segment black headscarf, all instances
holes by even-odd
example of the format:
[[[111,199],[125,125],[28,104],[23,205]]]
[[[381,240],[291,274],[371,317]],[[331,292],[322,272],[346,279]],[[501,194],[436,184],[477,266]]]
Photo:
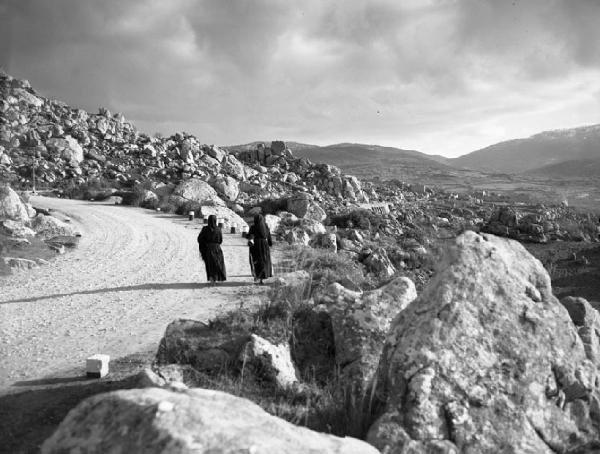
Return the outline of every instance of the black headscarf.
[[[266,239],[268,235],[268,230],[262,214],[256,214],[254,217],[254,225],[255,229],[254,229],[257,237],[260,238]]]
[[[210,215],[208,218],[207,226],[212,230],[216,230],[217,228],[217,219],[216,215]]]

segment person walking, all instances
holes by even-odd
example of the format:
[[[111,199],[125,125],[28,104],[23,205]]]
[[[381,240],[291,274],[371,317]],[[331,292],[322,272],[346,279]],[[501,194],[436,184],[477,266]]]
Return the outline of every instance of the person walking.
[[[261,285],[264,284],[263,280],[272,276],[272,266],[270,252],[270,248],[272,245],[272,240],[270,231],[264,220],[264,217],[260,214],[254,215],[254,224],[251,226],[247,235],[248,245],[250,247],[251,269],[252,269],[255,282],[259,282]]]
[[[200,255],[205,264],[207,279],[211,284],[217,282],[226,280],[226,272],[223,253],[220,245],[222,244],[222,234],[221,230],[217,225],[217,217],[211,214],[208,219],[207,226],[203,227],[197,239],[199,246]]]

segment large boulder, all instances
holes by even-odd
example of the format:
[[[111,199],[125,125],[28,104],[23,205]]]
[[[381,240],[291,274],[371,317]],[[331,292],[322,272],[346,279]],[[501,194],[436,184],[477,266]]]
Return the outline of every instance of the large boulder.
[[[235,156],[231,155],[227,155],[223,161],[221,165],[222,171],[228,174],[237,180],[244,180],[246,177],[245,167]]]
[[[34,231],[28,227],[22,222],[11,220],[0,221],[0,231],[10,236],[18,238],[22,238],[27,236],[31,236],[36,235]]]
[[[326,311],[331,317],[333,331],[335,342],[335,363],[340,372],[342,378],[363,388],[370,382],[377,368],[386,335],[395,316],[407,307],[417,296],[415,285],[409,278],[399,277],[378,289],[362,293],[350,290],[337,283],[333,283],[314,296],[315,304],[323,305]]]
[[[0,185],[0,220],[11,220],[23,223],[28,225],[30,218],[26,206],[21,200],[18,194],[8,185]]]
[[[180,156],[183,162],[192,164],[194,161],[194,155],[198,154],[200,150],[200,145],[196,139],[191,137],[183,140],[180,151]]]
[[[267,340],[255,334],[251,334],[250,339],[241,352],[240,359],[243,365],[242,370],[252,373],[254,379],[274,384],[283,389],[288,388],[298,382],[294,365],[291,358],[290,347],[288,343],[274,344]]]
[[[215,146],[210,146],[205,150],[208,155],[214,159],[219,163],[221,163],[227,155],[226,152]]]
[[[61,158],[68,162],[71,166],[76,167],[84,158],[84,153],[82,148],[78,141],[70,136],[68,135],[64,138],[51,138],[46,141],[46,146],[48,150],[53,151],[59,154]]]
[[[299,218],[304,217],[307,213],[310,207],[313,202],[311,194],[300,192],[291,196],[287,201],[287,211],[293,214]]]
[[[225,206],[225,202],[221,199],[215,190],[206,181],[195,178],[184,181],[177,186],[173,192],[172,196],[180,197],[185,200],[196,202],[200,204],[215,205]]]
[[[304,216],[307,219],[313,220],[318,222],[322,222],[326,219],[327,215],[323,208],[315,202],[311,202],[308,206]]]
[[[40,213],[31,220],[31,227],[40,238],[47,239],[58,236],[75,236],[77,233],[73,226],[52,216],[47,216]]]
[[[230,176],[226,175],[218,175],[210,180],[210,183],[214,189],[218,192],[219,195],[223,197],[226,201],[233,202],[237,199],[240,192],[239,186],[237,180]]]
[[[377,450],[363,441],[350,438],[341,438],[299,427],[267,413],[257,405],[247,400],[218,391],[200,389],[184,390],[177,392],[156,388],[148,388],[105,393],[88,398],[71,411],[52,436],[46,440],[41,449],[42,454],[55,454],[69,452],[106,453],[190,454],[228,454],[239,453],[282,454],[318,453],[331,454],[377,454]]]
[[[376,379],[376,404],[383,409],[369,431],[367,439],[383,452],[412,453],[493,453],[502,452],[525,453],[587,452],[599,445],[600,401],[597,386],[596,366],[587,359],[584,346],[566,310],[552,294],[550,279],[542,264],[514,241],[468,231],[457,238],[439,265],[439,271],[422,294],[395,319],[387,336]]]
[[[250,339],[249,334],[243,333],[234,336],[229,333],[222,333],[214,329],[210,325],[199,321],[180,319],[170,323],[167,327],[164,335],[160,342],[156,360],[158,364],[189,364],[197,370],[210,374],[216,374],[228,370],[237,360],[242,349]]]

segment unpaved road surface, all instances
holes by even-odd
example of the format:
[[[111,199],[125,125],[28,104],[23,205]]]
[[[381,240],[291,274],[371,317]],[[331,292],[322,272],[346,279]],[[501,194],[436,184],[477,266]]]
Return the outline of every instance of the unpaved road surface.
[[[254,305],[264,298],[266,288],[254,286],[249,271],[247,246],[240,235],[225,234],[223,247],[229,280],[213,287],[207,285],[203,264],[199,258],[196,240],[201,225],[180,216],[168,215],[141,209],[92,202],[33,197],[32,205],[52,209],[57,218],[70,218],[72,224],[83,234],[78,248],[37,269],[0,278],[0,394],[21,389],[25,386],[43,383],[43,378],[59,377],[67,371],[84,373],[85,359],[95,353],[105,353],[115,358],[156,348],[168,323],[177,318],[203,320],[241,305]]]

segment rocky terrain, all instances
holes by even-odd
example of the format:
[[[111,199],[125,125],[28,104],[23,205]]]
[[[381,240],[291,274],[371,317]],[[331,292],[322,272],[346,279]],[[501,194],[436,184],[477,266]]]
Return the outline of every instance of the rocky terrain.
[[[51,426],[53,434],[39,447],[43,453],[76,452],[296,452],[477,453],[600,452],[600,356],[598,303],[569,294],[555,297],[549,272],[557,262],[541,262],[525,250],[575,244],[592,249],[599,240],[598,216],[562,204],[520,203],[499,192],[486,190],[448,191],[419,182],[394,179],[364,181],[330,164],[312,162],[280,140],[229,149],[205,144],[186,132],[158,138],[140,132],[120,114],[101,109],[95,115],[40,96],[26,81],[0,75],[0,213],[3,265],[13,271],[45,264],[35,254],[64,252],[65,245],[79,248],[48,266],[3,277],[3,347],[7,359],[6,386],[12,384],[14,372],[54,376],[95,346],[126,356],[151,347],[153,359],[121,383],[79,396]],[[186,281],[197,260],[193,237],[209,214],[216,214],[228,237],[225,247],[235,270],[227,286],[211,290]],[[277,240],[276,276],[265,291],[255,289],[243,271],[247,260],[241,234],[256,213],[262,213]],[[5,445],[15,452],[32,452],[11,434],[24,432],[11,420]],[[19,396],[7,400],[9,408],[21,413]],[[63,322],[68,342],[53,339]],[[98,340],[77,341],[88,332],[97,332]],[[30,198],[34,188],[54,197]],[[432,159],[431,168],[446,168]]]

